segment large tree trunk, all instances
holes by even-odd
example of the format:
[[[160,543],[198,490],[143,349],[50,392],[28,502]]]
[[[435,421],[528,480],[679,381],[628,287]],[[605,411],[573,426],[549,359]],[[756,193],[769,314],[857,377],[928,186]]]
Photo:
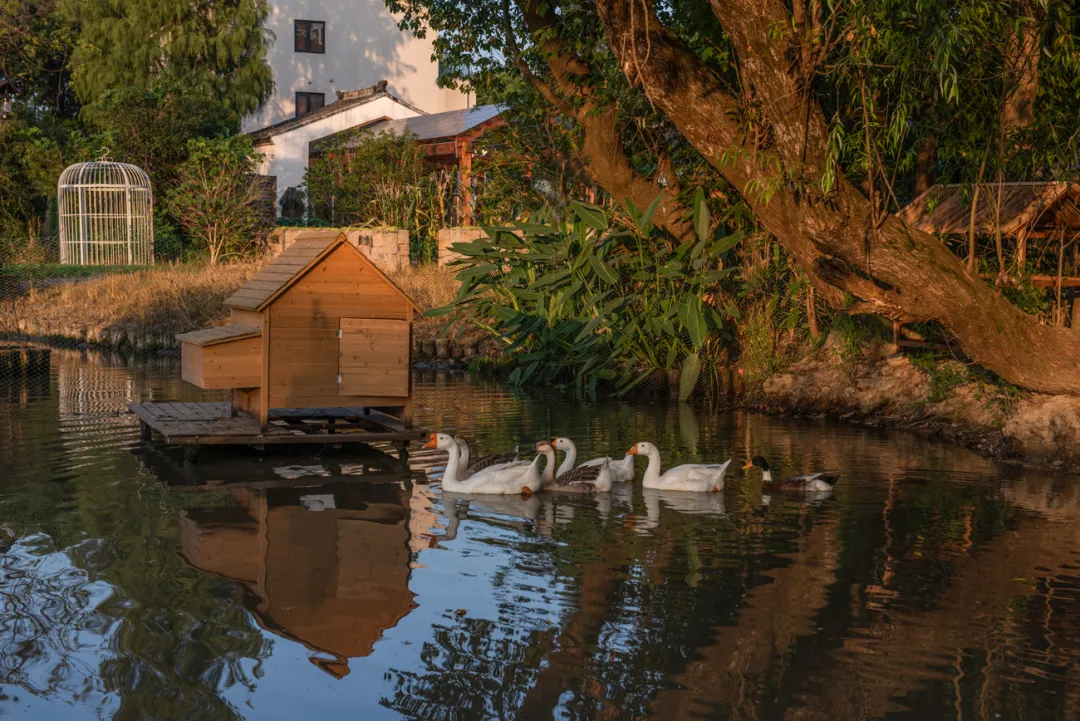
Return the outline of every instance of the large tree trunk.
[[[660,25],[651,9],[634,0],[597,0],[610,44],[631,81],[639,81],[649,99],[675,123],[682,133],[743,195],[764,227],[775,235],[806,271],[817,289],[835,306],[851,295],[850,312],[874,313],[903,322],[937,320],[958,339],[969,356],[1007,380],[1033,390],[1055,393],[1080,393],[1080,333],[1040,325],[963,268],[954,255],[932,236],[909,228],[895,215],[876,216],[868,200],[838,171],[835,187],[823,195],[820,181],[827,164],[827,127],[822,110],[795,76],[788,55],[791,40],[774,31],[791,23],[781,0],[712,0],[712,8],[731,40],[740,68],[742,98],[749,96],[760,110],[757,116],[749,115],[725,85],[687,48]],[[749,116],[758,127],[744,128]]]
[[[1039,62],[1042,50],[1041,45],[1042,26],[1037,15],[1040,11],[1028,0],[1019,3],[1025,21],[1019,24],[1017,33],[1010,36],[1008,42],[1005,69],[1005,94],[1000,116],[1000,123],[1003,136],[1025,127],[1034,119],[1034,111],[1039,82]]]
[[[632,166],[620,139],[618,120],[615,108],[611,106],[597,107],[591,89],[580,80],[589,74],[589,67],[569,46],[562,36],[557,17],[551,8],[526,0],[517,0],[518,7],[544,58],[556,87],[533,74],[525,63],[519,59],[518,67],[529,82],[559,112],[577,122],[582,129],[584,138],[582,149],[588,172],[595,182],[618,202],[631,201],[640,210],[646,209],[661,192],[665,196],[653,219],[654,224],[681,240],[693,238],[693,229],[688,209],[678,200],[678,183],[670,166],[664,167],[663,159],[657,177],[651,180],[638,173]],[[507,29],[508,40],[512,40],[512,30]]]

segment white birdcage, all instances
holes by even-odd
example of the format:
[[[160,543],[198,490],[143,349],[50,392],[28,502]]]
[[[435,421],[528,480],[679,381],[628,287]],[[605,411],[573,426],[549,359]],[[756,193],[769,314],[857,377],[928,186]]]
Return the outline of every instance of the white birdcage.
[[[63,171],[58,184],[59,229],[60,233],[60,263],[76,265],[148,265],[153,263],[152,189],[148,175],[137,166],[106,160],[107,150],[98,161],[74,164]]]

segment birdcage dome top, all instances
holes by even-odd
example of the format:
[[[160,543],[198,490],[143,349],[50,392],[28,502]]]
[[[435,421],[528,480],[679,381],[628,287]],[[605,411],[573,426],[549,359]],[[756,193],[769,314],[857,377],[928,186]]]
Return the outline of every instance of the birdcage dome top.
[[[73,164],[65,169],[60,176],[59,183],[61,187],[70,187],[91,186],[97,188],[107,187],[122,188],[144,188],[149,190],[151,186],[149,177],[142,169],[135,165],[111,161],[104,154],[98,160]]]

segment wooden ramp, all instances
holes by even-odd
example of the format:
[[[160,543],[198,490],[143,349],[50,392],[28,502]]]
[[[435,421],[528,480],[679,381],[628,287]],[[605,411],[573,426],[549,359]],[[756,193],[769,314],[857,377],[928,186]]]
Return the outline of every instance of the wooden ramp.
[[[150,439],[152,431],[161,434],[166,442],[179,445],[337,444],[383,442],[403,443],[427,439],[428,433],[421,429],[408,428],[403,421],[376,410],[360,407],[342,407],[311,409],[270,409],[268,430],[262,431],[256,418],[243,414],[234,414],[229,402],[208,402],[194,403],[168,402],[164,403],[131,403],[127,408],[140,419],[144,439]]]

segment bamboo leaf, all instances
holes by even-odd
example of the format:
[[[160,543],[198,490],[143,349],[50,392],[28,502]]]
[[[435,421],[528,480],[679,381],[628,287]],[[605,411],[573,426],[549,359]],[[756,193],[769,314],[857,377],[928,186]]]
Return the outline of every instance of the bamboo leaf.
[[[744,238],[744,233],[740,230],[717,241],[713,246],[712,250],[715,255],[720,255],[734,248]]]
[[[699,240],[704,241],[711,235],[711,213],[705,200],[703,190],[699,187],[695,198],[694,215],[694,227]]]
[[[664,193],[662,190],[651,203],[641,216],[636,222],[637,228],[643,235],[647,234],[652,227],[653,223],[652,221],[664,197]]]
[[[587,225],[595,230],[604,231],[608,229],[608,220],[602,208],[593,204],[581,201],[571,200],[569,204],[571,209],[579,219]]]
[[[605,283],[612,285],[617,281],[615,274],[607,263],[606,263],[593,254],[589,254],[589,263],[596,275]]]

